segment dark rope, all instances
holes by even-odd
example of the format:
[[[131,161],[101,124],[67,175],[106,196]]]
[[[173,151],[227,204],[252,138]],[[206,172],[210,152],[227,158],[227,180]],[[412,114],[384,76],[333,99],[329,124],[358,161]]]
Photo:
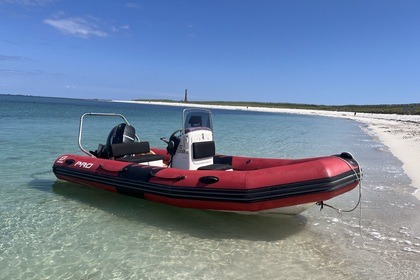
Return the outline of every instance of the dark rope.
[[[365,241],[362,234],[362,228],[361,224],[362,216],[362,208],[361,204],[362,196],[362,171],[360,166],[356,159],[352,156],[352,157],[356,162],[359,167],[360,173],[360,177],[357,173],[350,165],[347,161],[344,160],[354,172],[356,176],[356,180],[359,182],[359,195],[357,204],[351,209],[347,210],[338,208],[328,204],[322,201],[317,202],[316,204],[320,206],[320,212],[324,207],[325,206],[331,208],[338,211],[339,212],[343,212],[348,213],[354,211],[360,204],[359,224],[359,234],[363,241]]]
[[[359,181],[359,196],[357,204],[351,209],[348,210],[335,207],[322,201],[317,202],[316,204],[320,206],[320,211],[325,207],[323,206],[331,208],[340,212],[344,212],[346,213],[353,212],[361,203],[361,181]]]

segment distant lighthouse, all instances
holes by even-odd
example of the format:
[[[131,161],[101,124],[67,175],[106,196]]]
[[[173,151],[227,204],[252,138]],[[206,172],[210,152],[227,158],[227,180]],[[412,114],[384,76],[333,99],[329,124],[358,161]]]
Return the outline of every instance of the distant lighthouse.
[[[188,93],[186,88],[185,91],[184,102],[188,102]]]

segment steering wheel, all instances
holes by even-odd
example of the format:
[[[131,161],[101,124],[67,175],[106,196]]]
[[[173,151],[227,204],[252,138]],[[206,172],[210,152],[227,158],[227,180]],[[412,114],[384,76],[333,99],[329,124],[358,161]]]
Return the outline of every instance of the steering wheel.
[[[175,140],[173,139],[178,139],[178,141],[181,135],[182,129],[178,129],[176,130],[170,135],[169,140],[170,141]],[[179,134],[177,137],[176,134],[179,133]]]
[[[169,141],[167,141],[168,147],[167,145],[167,150],[169,154],[173,155],[175,154],[180,141],[180,137],[181,135],[182,129],[178,129],[172,133],[169,138]],[[177,135],[178,134],[180,135]]]

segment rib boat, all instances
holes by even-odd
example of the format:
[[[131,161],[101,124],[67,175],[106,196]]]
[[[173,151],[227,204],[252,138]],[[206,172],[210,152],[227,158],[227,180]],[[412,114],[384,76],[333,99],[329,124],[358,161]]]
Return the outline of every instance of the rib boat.
[[[263,158],[217,154],[213,133],[213,122],[211,110],[191,108],[182,111],[182,128],[172,133],[169,139],[161,138],[167,148],[151,148],[148,141],[140,140],[133,127],[123,115],[106,113],[84,113],[80,119],[78,141],[82,154],[67,154],[59,156],[53,164],[53,171],[57,178],[66,181],[179,207],[236,212],[246,214],[275,214],[294,215],[300,213],[314,205],[351,191],[361,183],[361,168],[351,154],[346,152],[334,155],[297,159]],[[83,124],[86,117],[118,117],[124,120],[111,130],[105,144],[100,144],[95,152],[85,149],[82,144]]]

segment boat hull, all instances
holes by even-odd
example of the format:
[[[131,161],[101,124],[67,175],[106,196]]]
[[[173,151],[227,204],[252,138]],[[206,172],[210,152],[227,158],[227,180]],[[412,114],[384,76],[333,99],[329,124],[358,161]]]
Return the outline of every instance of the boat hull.
[[[254,213],[275,214],[298,214],[317,202],[327,200],[352,190],[360,183],[360,171],[357,163],[347,152],[340,155],[303,159],[270,159],[228,156],[215,156],[214,161],[221,164],[228,164],[232,166],[233,171],[213,170],[185,170],[125,162],[71,154],[61,156],[54,162],[53,170],[57,178],[67,181],[89,186],[179,207],[238,212],[246,214]],[[166,150],[154,149],[154,153],[166,155]]]

